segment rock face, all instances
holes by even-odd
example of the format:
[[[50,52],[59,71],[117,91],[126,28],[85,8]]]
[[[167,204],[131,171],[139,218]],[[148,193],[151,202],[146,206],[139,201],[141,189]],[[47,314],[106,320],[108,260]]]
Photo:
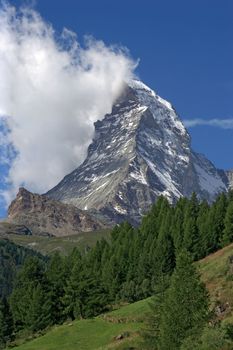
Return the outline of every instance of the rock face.
[[[132,81],[126,88],[124,93],[113,107],[112,113],[105,116],[103,120],[95,123],[95,135],[92,143],[89,147],[87,157],[83,164],[66,177],[45,195],[52,199],[73,205],[83,210],[96,209],[116,222],[119,222],[126,219],[133,223],[138,223],[143,213],[147,211],[159,195],[165,195],[172,203],[181,196],[189,196],[195,191],[200,198],[205,198],[210,201],[220,192],[226,191],[227,185],[219,171],[203,156],[192,151],[190,143],[190,136],[170,103],[158,96],[155,92],[139,81]]]
[[[4,237],[7,238],[12,234],[23,235],[29,236],[27,235],[32,235],[31,231],[24,225],[19,225],[12,223],[3,221],[1,222],[0,223],[0,237]]]
[[[80,232],[93,231],[99,229],[106,228],[107,226],[104,222],[86,212],[79,209],[71,205],[67,205],[50,199],[45,196],[32,193],[23,188],[20,188],[16,198],[9,207],[8,212],[8,217],[7,222],[19,225],[23,225],[33,234],[62,236],[76,234]]]
[[[229,182],[229,187],[232,191],[233,189],[233,170],[230,170],[225,172]]]

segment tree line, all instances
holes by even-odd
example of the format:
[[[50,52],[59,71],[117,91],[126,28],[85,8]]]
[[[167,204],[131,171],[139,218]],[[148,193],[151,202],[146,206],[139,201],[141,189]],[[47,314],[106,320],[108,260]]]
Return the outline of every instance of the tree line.
[[[147,215],[145,215],[140,226],[136,229],[126,222],[116,226],[112,231],[110,240],[101,239],[94,248],[87,249],[83,255],[76,248],[67,258],[56,253],[47,262],[37,257],[29,257],[20,270],[15,281],[13,290],[9,298],[2,300],[0,307],[0,329],[6,329],[5,334],[0,333],[1,341],[3,345],[21,332],[37,332],[54,324],[63,323],[66,319],[89,318],[111,309],[114,304],[122,302],[133,302],[155,294],[157,290],[163,288],[159,296],[166,294],[175,278],[175,270],[180,255],[188,254],[189,263],[204,257],[233,241],[233,192],[220,194],[212,205],[204,201],[199,202],[194,193],[190,199],[182,198],[173,206],[163,197],[159,197]],[[206,306],[205,297],[203,297],[203,311]],[[159,319],[159,323],[166,322]]]
[[[13,283],[15,279],[17,272],[24,263],[26,259],[30,256],[35,256],[45,261],[48,260],[47,258],[33,250],[18,245],[12,242],[7,239],[0,239],[0,298],[6,298],[12,291],[13,287]]]

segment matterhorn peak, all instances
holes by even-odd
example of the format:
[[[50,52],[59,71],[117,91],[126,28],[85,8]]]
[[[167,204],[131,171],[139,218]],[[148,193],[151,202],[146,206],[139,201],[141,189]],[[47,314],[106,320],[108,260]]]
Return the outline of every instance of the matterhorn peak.
[[[159,96],[155,92],[142,82],[138,80],[131,80],[120,97],[113,106],[111,113],[106,115],[102,120],[95,123],[95,134],[92,142],[88,149],[87,157],[83,163],[70,174],[65,177],[58,185],[49,191],[46,195],[54,199],[70,204],[85,210],[97,210],[114,221],[119,222],[126,219],[133,223],[138,223],[141,217],[150,207],[160,195],[166,196],[170,202],[175,202],[180,196],[189,196],[195,191],[199,198],[204,198],[210,201],[219,193],[226,190],[226,183],[217,169],[204,157],[199,155],[191,150],[190,137],[181,120],[170,103]]]

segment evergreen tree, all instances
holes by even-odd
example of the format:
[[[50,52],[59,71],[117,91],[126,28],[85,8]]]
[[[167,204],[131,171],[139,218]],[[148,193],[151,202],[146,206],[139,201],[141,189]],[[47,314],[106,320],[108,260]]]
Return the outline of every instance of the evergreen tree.
[[[150,236],[148,235],[153,235],[153,237],[157,237],[158,235],[161,222],[160,212],[164,210],[164,206],[167,206],[168,203],[166,198],[162,196],[160,196],[157,200],[155,204],[151,207],[151,209],[143,219],[141,224],[140,229],[145,235]]]
[[[25,321],[25,325],[27,329],[33,332],[38,332],[36,331],[42,330],[51,324],[55,323],[55,320],[52,319],[51,308],[51,302],[41,284],[36,284],[38,285],[32,286],[27,291],[28,295],[29,293],[30,298],[28,301],[27,312]]]
[[[47,282],[46,289],[47,295],[49,299],[51,318],[54,324],[64,321],[64,317],[63,306],[62,300],[65,292],[64,290],[66,283],[66,272],[66,268],[64,260],[59,253],[56,252],[52,257],[48,264],[48,268],[46,272],[46,278]]]
[[[0,238],[0,298],[8,297],[11,293],[13,288],[14,281],[16,277],[18,271],[24,263],[27,258],[31,256],[35,256],[42,261],[46,261],[48,259],[33,250],[22,246],[17,245],[9,240]]]
[[[105,287],[108,291],[109,297],[113,303],[116,299],[117,294],[119,293],[121,289],[121,285],[124,281],[122,278],[122,276],[119,264],[117,258],[115,254],[112,254],[109,261],[107,265],[105,265],[103,269],[103,273],[102,277],[104,281]]]
[[[189,306],[185,290],[191,290],[191,286],[199,301],[202,288],[190,262],[190,269],[180,268],[174,273],[173,280],[175,287],[171,286],[167,292],[168,297],[162,302],[163,283],[160,281],[161,275],[168,279],[175,267],[175,253],[179,254],[184,247],[190,252],[193,259],[198,259],[219,248],[220,241],[223,246],[233,241],[233,192],[227,195],[220,195],[210,207],[206,201],[199,203],[194,193],[191,199],[182,198],[172,207],[164,197],[159,197],[149,213],[144,217],[140,228],[134,229],[128,222],[117,225],[112,231],[109,242],[103,239],[82,254],[75,248],[68,257],[62,257],[56,253],[47,263],[41,259],[31,258],[26,260],[16,279],[14,290],[9,300],[13,316],[16,332],[25,329],[35,332],[51,324],[63,322],[67,318],[80,318],[91,317],[98,314],[114,303],[122,300],[132,302],[150,296],[156,289],[151,327],[155,329],[152,338],[156,340],[155,346],[162,350],[171,346],[164,341],[166,332],[177,331],[179,342],[183,334],[189,336],[185,324],[189,325],[190,337],[196,336],[196,331],[192,322],[196,304],[192,293]],[[21,255],[20,248],[0,242],[0,254],[4,255],[0,262],[0,278],[7,283],[7,288],[0,286],[0,294],[7,295],[12,287],[12,281],[16,272],[15,268],[9,270],[9,276],[1,272],[1,266],[5,269],[12,264],[12,260],[8,258],[10,251],[14,256],[13,266],[18,266],[25,260],[24,251]],[[174,312],[176,321],[172,327],[169,314],[169,306]],[[204,309],[204,303],[196,314],[198,326],[201,322],[201,313]],[[3,324],[3,315],[0,311],[0,324]],[[175,279],[178,274],[181,284]],[[185,322],[180,321],[184,317]]]
[[[81,252],[76,251],[76,262],[75,262],[67,280],[65,288],[65,293],[63,298],[64,310],[64,314],[67,318],[71,318],[73,320],[76,318],[82,318],[84,317],[83,306],[81,298],[81,291],[80,291],[83,273],[82,272],[83,266],[82,257],[80,253]]]
[[[146,326],[142,333],[143,339],[143,349],[155,350],[159,349],[159,343],[161,334],[160,333],[160,328],[163,312],[163,307],[165,299],[165,293],[169,285],[169,276],[164,274],[161,272],[157,278],[157,283],[154,290],[154,294],[149,304],[150,310],[145,321]]]
[[[17,277],[16,284],[10,299],[10,304],[16,329],[16,330],[25,329],[31,330],[33,332],[44,328],[49,325],[52,321],[50,318],[50,305],[46,291],[47,280],[45,280],[44,267],[40,261],[36,258],[28,258],[22,268]]]
[[[4,349],[6,344],[12,340],[13,336],[13,331],[14,329],[13,324],[13,320],[10,308],[6,298],[2,298],[4,299],[0,300],[0,349]]]
[[[223,193],[218,196],[216,200],[213,204],[212,206],[214,207],[215,211],[213,227],[213,233],[212,242],[214,242],[213,246],[212,244],[212,250],[211,250],[207,253],[210,253],[217,250],[217,249],[221,248],[221,240],[223,235],[224,227],[224,219],[226,215],[227,205],[227,198],[225,193]]]
[[[226,214],[227,204],[227,199],[225,193],[219,195],[216,200],[212,205],[210,209],[206,218],[202,219],[206,221],[203,223],[202,230],[200,233],[201,236],[200,241],[200,246],[203,251],[203,257],[215,251],[221,247],[221,242],[223,234],[224,228],[224,219]]]
[[[160,229],[159,235],[157,241],[155,250],[149,253],[154,255],[154,265],[151,265],[155,275],[155,277],[157,273],[159,277],[161,273],[163,274],[167,274],[172,272],[175,266],[175,251],[173,241],[171,234],[172,213],[171,208],[164,217]]]
[[[159,350],[165,350],[172,349],[174,350],[179,349],[184,339],[190,336],[200,334],[207,320],[208,312],[208,299],[207,292],[199,277],[193,264],[191,256],[184,249],[178,256],[175,270],[173,275],[172,275],[170,287],[168,288],[163,306],[163,312],[160,325],[160,331]]]
[[[152,264],[155,258],[154,259],[155,254],[154,252],[156,245],[157,238],[152,235],[147,236],[149,237],[143,237],[144,239],[141,243],[141,248],[139,245],[138,248],[139,248],[137,258],[136,256],[137,266],[137,279],[138,285],[142,283],[143,279],[152,279],[151,270],[152,272]],[[147,253],[150,252],[149,254]]]
[[[231,202],[230,202],[227,209],[225,218],[224,223],[225,227],[223,233],[223,235],[221,243],[223,247],[233,242],[233,201]]]
[[[199,211],[197,219],[197,226],[199,234],[199,239],[197,257],[199,259],[205,256],[206,256],[206,252],[207,252],[212,243],[210,238],[208,234],[209,230],[209,222],[210,212],[208,204],[206,200],[202,201],[199,207]]]
[[[233,190],[231,190],[233,189],[229,190],[227,196],[228,204],[233,201]]]
[[[184,233],[183,248],[190,252],[194,260],[195,259],[196,259],[198,255],[199,245],[199,234],[197,225],[197,221],[199,206],[197,198],[195,193],[194,193],[191,198],[187,206],[187,207],[184,220]]]
[[[176,204],[171,227],[172,239],[173,237],[174,245],[177,253],[183,246],[184,232],[184,218],[187,206],[188,206],[188,200],[184,197],[185,198],[180,198]]]

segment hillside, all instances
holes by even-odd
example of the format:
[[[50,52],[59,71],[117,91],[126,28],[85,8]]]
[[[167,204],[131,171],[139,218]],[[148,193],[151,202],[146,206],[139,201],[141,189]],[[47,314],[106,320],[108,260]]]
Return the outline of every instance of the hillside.
[[[143,327],[143,320],[148,310],[148,306],[149,298],[123,307],[119,309],[92,319],[75,321],[71,323],[60,326],[54,327],[46,334],[16,348],[19,350],[65,350],[76,349],[80,350],[121,349],[140,349],[140,331]],[[210,255],[198,263],[201,275],[208,288],[213,306],[214,306],[219,317],[226,322],[233,322],[233,297],[232,293],[233,287],[233,271],[232,267],[233,245],[232,244],[215,253]],[[123,339],[116,340],[116,338],[121,335]]]
[[[88,232],[82,232],[74,235],[68,236],[59,237],[49,236],[40,236],[24,234],[19,234],[15,229],[15,225],[6,224],[1,223],[0,228],[0,238],[6,238],[14,243],[27,248],[30,248],[45,255],[50,255],[57,251],[67,256],[72,251],[75,246],[82,250],[86,249],[88,247],[93,247],[96,243],[99,240],[103,237],[107,239],[110,234],[110,230],[99,230]],[[7,230],[2,227],[7,225],[11,227],[11,231]]]
[[[121,309],[112,312],[92,319],[75,321],[64,325],[52,328],[47,334],[20,346],[16,348],[19,350],[57,350],[61,349],[65,350],[76,349],[84,350],[107,349],[124,349],[128,346],[136,346],[140,341],[139,332],[142,327],[142,320],[148,309],[148,299],[122,307]],[[123,339],[116,339],[117,337],[121,338],[121,335]]]
[[[209,291],[212,303],[215,307],[220,319],[223,319],[228,322],[233,322],[233,260],[233,244],[232,244],[210,255],[203,259],[199,262],[201,275]]]

